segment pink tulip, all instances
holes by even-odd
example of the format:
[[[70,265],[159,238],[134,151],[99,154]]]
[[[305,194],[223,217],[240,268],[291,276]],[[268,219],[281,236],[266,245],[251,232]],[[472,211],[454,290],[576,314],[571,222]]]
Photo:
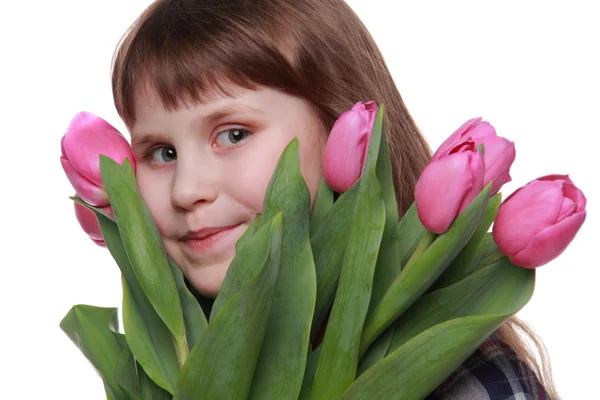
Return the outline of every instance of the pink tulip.
[[[568,175],[549,175],[537,179],[530,182],[510,195],[501,205],[495,219],[492,235],[500,250],[507,256],[513,264],[527,268],[534,268],[544,265],[560,255],[567,247],[576,235],[586,218],[586,199],[583,193],[573,184]]]
[[[485,171],[483,158],[477,149],[475,141],[469,139],[464,141],[454,148],[448,154],[430,162],[421,175],[415,187],[414,195],[418,216],[425,227],[431,232],[440,234],[446,231],[455,219],[473,200],[483,189],[483,180]]]
[[[515,159],[516,154],[514,143],[504,138],[497,135],[495,129],[487,122],[482,122],[482,118],[474,118],[467,121],[445,140],[435,153],[433,157],[434,160],[446,155],[459,143],[467,139],[471,139],[475,141],[476,145],[483,144],[484,148],[484,153],[483,157],[486,170],[484,180],[484,186],[491,182],[492,184],[490,195],[497,193],[504,184],[511,181],[510,168]]]
[[[322,167],[325,180],[334,191],[342,193],[349,189],[360,177],[364,167],[374,121],[379,107],[373,100],[366,103],[358,102],[348,111],[343,113],[336,121],[333,126],[327,141],[324,153]]]
[[[77,203],[74,203],[74,208],[76,217],[79,223],[82,228],[88,235],[92,241],[100,246],[105,247],[106,246],[97,218],[94,212],[83,206]],[[111,207],[109,206],[99,209],[102,211],[112,216],[114,215]]]
[[[108,196],[103,186],[100,170],[99,156],[103,154],[121,164],[127,157],[135,170],[135,162],[130,145],[118,130],[101,118],[87,112],[80,112],[74,117],[61,141],[62,154],[60,160],[67,177],[79,196],[90,205],[105,207],[109,205]]]

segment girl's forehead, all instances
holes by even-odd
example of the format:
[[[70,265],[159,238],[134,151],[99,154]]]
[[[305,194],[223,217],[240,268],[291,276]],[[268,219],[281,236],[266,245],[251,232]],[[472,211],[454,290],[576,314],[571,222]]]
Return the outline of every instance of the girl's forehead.
[[[238,86],[224,92],[214,92],[200,101],[196,101],[192,99],[182,99],[179,104],[169,107],[162,101],[158,93],[154,90],[147,90],[138,94],[135,99],[135,120],[131,128],[131,134],[137,136],[140,132],[155,131],[160,125],[167,125],[183,121],[206,127],[214,126],[230,117],[243,120],[249,118],[280,119],[286,115],[299,117],[303,119],[316,119],[316,115],[306,100],[273,88],[261,87],[250,89]]]

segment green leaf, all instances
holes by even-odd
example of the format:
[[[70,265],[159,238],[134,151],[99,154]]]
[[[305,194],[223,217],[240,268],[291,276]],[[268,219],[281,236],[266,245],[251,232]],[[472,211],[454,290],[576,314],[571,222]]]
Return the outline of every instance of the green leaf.
[[[416,209],[416,203],[413,202],[396,227],[399,246],[399,262],[394,272],[394,281],[399,274],[400,274],[402,269],[406,266],[409,260],[416,249],[423,239],[429,232],[421,222]]]
[[[484,237],[470,264],[470,267],[465,272],[466,276],[475,272],[504,258],[505,256],[499,249],[493,238],[492,233],[488,232]]]
[[[229,267],[225,276],[213,305],[211,312],[211,320],[216,316],[223,306],[229,302],[241,289],[248,280],[257,273],[258,269],[262,267],[265,259],[268,255],[269,247],[269,240],[271,221],[265,225],[261,226],[262,217],[259,215],[241,237],[236,244],[236,254]]]
[[[116,382],[114,372],[118,365],[123,346],[118,336],[118,313],[116,308],[107,308],[88,305],[75,305],[60,322],[60,327],[91,363],[103,380],[108,397],[116,399],[128,399],[127,395]]]
[[[74,200],[95,212],[107,247],[122,272],[123,300],[123,320],[126,340],[133,354],[149,376],[162,388],[173,394],[176,377],[179,372],[178,362],[170,333],[165,324],[156,312],[148,300],[141,287],[134,272],[121,239],[120,233],[116,223],[98,210],[79,199]]]
[[[192,348],[198,340],[202,332],[206,327],[208,323],[205,314],[196,298],[187,288],[183,274],[181,270],[173,260],[169,258],[168,260],[172,274],[175,280],[177,289],[181,303],[183,312],[186,331],[186,337],[189,348]]]
[[[103,181],[110,200],[125,249],[139,283],[148,299],[158,314],[171,332],[177,345],[176,349],[181,363],[185,360],[188,352],[186,330],[182,308],[175,280],[172,274],[166,254],[163,248],[160,235],[152,217],[137,187],[134,173],[129,160],[125,160],[122,167],[111,158],[100,155],[100,167]]]
[[[311,390],[319,358],[323,346],[318,346],[315,350],[310,352],[307,359],[306,368],[304,375],[302,387],[298,400],[306,400],[310,399]]]
[[[117,383],[129,397],[130,399],[139,400],[140,398],[140,389],[138,379],[138,374],[136,362],[128,345],[123,347],[119,360],[114,372],[114,376]]]
[[[123,321],[125,328],[125,335],[130,348],[135,357],[154,382],[170,393],[174,393],[175,383],[179,374],[178,362],[170,333],[148,302],[141,301],[124,277],[122,281],[123,299]]]
[[[344,258],[339,284],[324,338],[312,389],[311,399],[337,399],[353,381],[356,375],[358,363],[358,347],[372,292],[373,277],[385,224],[385,206],[382,196],[382,190],[376,175],[375,164],[381,136],[381,126],[383,107],[380,107],[374,126],[363,175],[359,180],[359,191],[352,222],[348,244]]]
[[[360,347],[361,356],[379,335],[386,329],[416,300],[420,297],[439,276],[465,245],[479,225],[487,204],[490,185],[488,185],[458,217],[444,234],[439,235],[423,254],[410,265],[403,269],[382,300],[368,317],[366,322]]]
[[[330,211],[320,225],[318,230],[311,238],[311,245],[313,252],[317,283],[316,294],[316,301],[311,330],[311,338],[314,339],[323,323],[335,295],[342,267],[343,260],[348,244],[348,239],[353,218],[353,214],[356,210],[355,206],[358,195],[359,184],[355,183],[349,190],[343,193],[333,205]]]
[[[140,400],[172,400],[173,398],[172,394],[171,394],[160,387],[153,381],[150,378],[145,372],[138,364],[138,368],[140,391]]]
[[[312,210],[310,221],[310,235],[311,235],[318,231],[319,227],[334,203],[334,192],[328,185],[325,179],[322,178]]]
[[[501,194],[499,193],[489,198],[489,200],[484,215],[481,222],[469,241],[447,268],[429,289],[430,292],[457,282],[467,276],[472,261],[482,242],[494,220],[502,200]]]
[[[388,144],[385,132],[385,120],[383,115],[378,127],[381,131],[381,137],[376,167],[377,177],[381,185],[385,207],[385,226],[379,253],[377,264],[374,275],[371,301],[369,307],[369,314],[380,301],[400,272],[400,251],[397,233],[398,217],[398,208],[394,186],[394,181]]]
[[[529,300],[533,293],[535,281],[535,270],[526,269],[515,266],[505,257],[499,261],[480,270],[455,284],[449,286],[421,297],[394,325],[394,333],[388,353],[398,348],[413,337],[433,326],[454,318],[483,315],[510,315],[515,313],[523,307]]]
[[[520,310],[530,299],[534,291],[535,271],[516,267],[505,259],[495,264],[487,267],[453,285],[422,297],[394,324],[394,334],[388,355],[363,373],[341,398],[345,400],[356,399],[423,399],[449,376],[505,321]]]
[[[310,328],[315,305],[316,287],[315,267],[309,237],[310,193],[300,169],[299,158],[299,143],[296,137],[284,149],[267,189],[264,207],[263,221],[267,221],[280,212],[284,214],[283,235],[282,269],[279,274],[265,340],[270,345],[262,347],[249,398],[284,400],[289,399],[297,400],[301,389],[309,345]]]
[[[393,330],[394,325],[392,325],[381,334],[377,338],[374,342],[368,349],[360,361],[358,366],[357,375],[358,376],[362,375],[366,370],[384,358],[388,352],[394,331]]]
[[[268,253],[261,263],[261,269],[219,310],[204,331],[198,343],[192,350],[181,372],[174,399],[194,399],[204,398],[213,400],[224,399],[229,400],[246,399],[250,390],[256,364],[265,336],[271,308],[274,302],[274,292],[280,267],[282,249],[283,219],[281,214],[273,219],[272,225],[264,228],[271,233],[266,239],[271,243],[257,243],[261,247],[269,247]],[[261,238],[260,232],[255,235]]]
[[[504,316],[484,316],[482,317],[469,317],[456,319],[437,325],[419,335],[369,369],[359,377],[354,382],[340,398],[340,400],[385,400],[389,399],[418,400],[424,399],[467,359],[488,336],[501,325],[504,320]],[[474,342],[473,337],[480,340]]]

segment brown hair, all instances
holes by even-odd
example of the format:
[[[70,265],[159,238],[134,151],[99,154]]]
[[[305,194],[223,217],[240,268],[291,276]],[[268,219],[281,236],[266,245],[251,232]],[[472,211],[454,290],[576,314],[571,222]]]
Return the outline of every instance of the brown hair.
[[[351,8],[342,0],[157,0],[138,18],[122,41],[114,58],[112,79],[114,100],[118,113],[129,127],[135,120],[133,98],[148,85],[157,92],[166,108],[173,109],[182,103],[200,101],[211,91],[227,92],[226,82],[248,88],[259,86],[272,87],[307,100],[314,108],[327,131],[342,112],[349,110],[356,101],[374,100],[386,106],[386,130],[392,159],[399,213],[403,214],[413,202],[413,190],[419,176],[431,158],[431,151],[405,106],[382,56],[371,35]],[[545,361],[540,368],[516,329],[521,328],[535,343],[541,354],[545,354],[543,346],[522,322],[513,317],[496,332],[534,370],[549,392],[554,395],[554,388]]]

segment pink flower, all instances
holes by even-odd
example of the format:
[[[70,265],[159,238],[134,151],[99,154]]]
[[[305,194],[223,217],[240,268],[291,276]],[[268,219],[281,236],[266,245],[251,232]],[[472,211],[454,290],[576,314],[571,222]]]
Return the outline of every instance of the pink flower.
[[[92,241],[102,247],[106,247],[106,245],[100,228],[98,220],[94,212],[83,206],[77,203],[74,203],[74,208],[76,217],[79,223],[82,228],[88,235]],[[111,207],[109,206],[99,209],[102,211],[112,216],[114,215]]]
[[[366,103],[358,102],[348,111],[342,114],[336,121],[332,128],[325,148],[322,166],[325,180],[334,191],[342,193],[349,189],[360,177],[364,167],[374,121],[379,107],[373,100]]]
[[[508,256],[511,262],[516,265],[527,268],[534,268],[544,265],[560,255],[567,247],[576,235],[586,218],[586,199],[581,190],[576,187],[567,175],[549,175],[533,180],[510,195],[501,205],[496,216],[492,233],[495,241],[501,251]]]
[[[461,141],[458,145],[428,164],[421,175],[415,187],[415,201],[418,215],[424,226],[431,232],[440,234],[446,231],[455,219],[473,200],[484,188],[484,175],[485,171],[483,158],[477,149],[476,142],[471,139]]]
[[[510,168],[515,159],[516,154],[514,143],[504,138],[497,135],[495,129],[487,122],[482,122],[482,118],[474,118],[467,121],[442,143],[433,156],[434,160],[446,155],[458,144],[466,139],[472,139],[478,145],[483,144],[484,148],[484,152],[483,157],[486,170],[484,180],[484,186],[491,182],[492,184],[490,195],[497,193],[504,184],[511,181]]]
[[[67,177],[79,196],[89,204],[99,207],[105,207],[109,205],[108,195],[104,189],[100,171],[99,156],[102,154],[111,158],[120,164],[127,158],[135,169],[135,162],[130,145],[120,132],[104,120],[88,112],[80,112],[74,117],[61,141],[62,154],[60,160]]]

